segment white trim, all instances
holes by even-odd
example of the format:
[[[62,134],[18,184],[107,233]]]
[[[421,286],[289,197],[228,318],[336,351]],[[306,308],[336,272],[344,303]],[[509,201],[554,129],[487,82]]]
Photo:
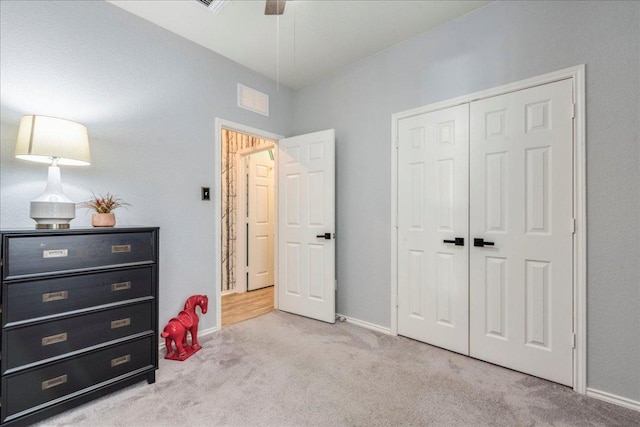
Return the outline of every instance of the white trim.
[[[275,150],[275,139],[274,142],[268,142],[262,145],[260,145],[255,147],[245,148],[240,150],[235,154],[237,154],[244,157],[245,156],[258,153],[264,151],[271,149]],[[267,138],[263,138],[261,139],[265,139]],[[275,153],[274,156],[275,158]]]
[[[274,160],[274,209],[275,213],[274,236],[274,309],[278,310],[279,306],[279,298],[278,285],[279,281],[278,264],[279,233],[278,235],[279,227],[279,201],[278,176],[279,166],[278,168],[279,160],[279,150],[276,143],[273,150]],[[282,138],[281,136],[277,141]]]
[[[277,141],[283,138],[283,136],[216,117],[215,120],[215,141],[216,147],[214,151],[214,168],[216,171],[214,179],[214,188],[217,193],[215,199],[214,214],[216,247],[214,260],[216,309],[216,330],[221,329],[222,316],[221,309],[221,286],[222,280],[221,257],[221,234],[222,228],[221,219],[222,193],[221,189],[222,181],[221,177],[222,171],[222,128],[228,129],[260,137]],[[276,267],[274,282],[274,308],[278,308],[277,290],[278,280]],[[277,244],[274,250],[274,262],[277,262]],[[278,193],[276,185],[275,197],[277,202]],[[276,149],[274,155],[278,156]],[[277,217],[276,219],[276,231],[277,229]]]
[[[392,118],[391,168],[391,268],[391,294],[390,298],[391,304],[390,317],[390,333],[394,336],[398,336],[398,240],[398,197],[397,193],[398,189],[398,150],[399,146],[398,133],[398,123],[400,119],[399,115],[393,113]]]
[[[220,328],[214,326],[210,328],[204,329],[198,332],[198,334],[197,334],[199,338],[214,334],[220,330]]]
[[[576,222],[576,231],[574,237],[574,331],[576,335],[576,348],[574,352],[574,381],[573,388],[577,393],[585,394],[587,390],[587,215],[586,200],[587,196],[586,183],[586,121],[585,64],[569,69],[572,78],[575,108],[574,130],[574,215]]]
[[[236,217],[236,237],[235,284],[234,292],[243,293],[247,291],[247,282],[246,278],[247,268],[245,262],[245,241],[246,237],[245,222],[246,218],[243,218],[243,214],[246,214],[244,209],[245,197],[244,189],[246,184],[245,183],[246,164],[243,162],[247,159],[240,153],[236,153],[234,160],[236,163]],[[242,260],[237,259],[242,256]]]
[[[510,83],[496,87],[450,99],[441,101],[412,109],[392,114],[392,120],[397,120],[448,108],[459,105],[505,94],[558,81],[576,77],[580,72],[584,74],[584,64],[578,66],[572,67],[523,80]]]
[[[199,331],[197,335],[199,339],[203,337],[205,337],[219,331],[221,329],[219,328],[214,326],[214,327],[206,329]],[[160,342],[159,343],[159,358],[164,358],[164,355],[166,355],[166,342],[164,338],[161,338]]]
[[[342,321],[353,324],[357,326],[371,330],[388,335],[392,335],[390,329],[385,327],[361,320],[357,319],[347,316],[339,314],[336,314],[336,318]]]
[[[592,388],[586,388],[586,395],[591,397],[611,403],[630,409],[640,412],[640,402],[610,393],[602,391],[597,390]]]
[[[390,332],[393,336],[398,334],[397,320],[398,316],[397,298],[398,288],[398,238],[397,234],[398,184],[398,155],[396,147],[398,135],[398,122],[402,119],[475,101],[566,79],[572,79],[575,99],[574,144],[574,214],[576,221],[576,231],[574,239],[574,280],[573,284],[574,294],[574,331],[576,335],[576,347],[574,351],[574,374],[573,389],[580,394],[586,394],[587,362],[587,324],[586,320],[587,312],[586,295],[587,269],[586,166],[585,64],[569,68],[455,98],[392,114],[391,157],[391,289]]]

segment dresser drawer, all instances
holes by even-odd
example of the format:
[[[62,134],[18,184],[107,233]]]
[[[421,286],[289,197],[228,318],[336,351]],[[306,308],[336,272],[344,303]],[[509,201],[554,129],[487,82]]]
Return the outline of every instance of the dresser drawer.
[[[155,330],[152,321],[152,301],[78,316],[67,317],[53,322],[42,323],[5,330],[6,344],[9,350],[6,354],[6,360],[2,360],[4,371],[81,349],[138,333]]]
[[[2,390],[12,390],[8,396],[4,396],[2,408],[3,420],[28,409],[102,383],[116,377],[144,368],[154,369],[152,351],[154,347],[151,336],[141,339],[61,362],[38,369],[3,377]]]
[[[5,279],[24,275],[56,272],[97,267],[120,265],[143,262],[153,262],[155,258],[154,241],[154,234],[150,232],[121,232],[117,233],[101,233],[80,235],[66,234],[59,235],[7,236],[7,254],[3,274]]]
[[[89,307],[153,295],[153,271],[151,266],[131,269],[96,273],[77,276],[6,284],[5,322],[9,323],[57,314]]]

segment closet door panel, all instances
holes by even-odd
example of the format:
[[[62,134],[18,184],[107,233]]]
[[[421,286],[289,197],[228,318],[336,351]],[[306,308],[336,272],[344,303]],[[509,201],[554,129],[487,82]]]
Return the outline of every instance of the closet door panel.
[[[572,87],[570,79],[470,103],[470,239],[483,239],[485,246],[470,246],[470,355],[475,357],[567,385],[572,385],[572,306],[573,208]]]
[[[398,233],[399,238],[398,269],[398,328],[399,334],[468,355],[468,125],[468,104],[458,106],[401,120],[399,124],[399,181],[398,185],[399,203]]]

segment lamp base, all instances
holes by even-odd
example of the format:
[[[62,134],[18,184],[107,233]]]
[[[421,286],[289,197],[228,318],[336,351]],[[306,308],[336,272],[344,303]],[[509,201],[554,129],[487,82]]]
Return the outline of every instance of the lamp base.
[[[68,229],[70,228],[70,224],[66,223],[68,224],[60,223],[62,224],[36,224],[36,229]]]
[[[75,203],[71,202],[47,201],[41,201],[33,200],[30,205],[30,216],[36,223],[36,229],[66,229],[70,227],[69,222],[75,218]]]

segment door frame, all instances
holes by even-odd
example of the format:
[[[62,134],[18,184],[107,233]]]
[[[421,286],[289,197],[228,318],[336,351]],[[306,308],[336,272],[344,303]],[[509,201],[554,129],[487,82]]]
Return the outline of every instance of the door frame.
[[[238,151],[236,161],[241,162],[248,156],[267,150],[273,150],[274,162],[274,203],[276,202],[275,191],[277,186],[275,181],[277,170],[276,171],[277,160],[276,143],[267,143],[267,144]],[[236,262],[236,293],[248,291],[248,284],[246,280],[246,274],[239,274],[247,271],[245,266]],[[236,254],[243,254],[247,250],[246,241],[246,227],[239,227],[236,240]],[[242,214],[246,205],[246,195],[244,191],[237,191],[238,206],[244,207],[241,209],[237,209],[236,216],[236,224],[244,223],[245,218],[243,218]],[[238,184],[238,188],[244,189],[246,184],[246,175],[243,173],[244,169],[240,167],[236,170],[237,176],[236,181]],[[276,268],[275,261],[275,255],[277,243],[277,239],[274,238],[274,291],[275,289],[275,272]],[[274,214],[277,213],[277,206],[274,205]],[[277,225],[277,214],[275,219],[274,227]],[[274,228],[274,237],[278,236]]]
[[[587,316],[586,289],[587,277],[586,166],[585,64],[514,82],[455,98],[392,114],[391,154],[391,284],[390,333],[398,336],[398,148],[398,122],[403,119],[471,102],[562,80],[571,79],[573,88],[574,118],[573,131],[573,204],[575,223],[575,232],[573,239],[573,316],[575,343],[573,355],[573,390],[581,394],[586,394],[587,365],[586,322]]]
[[[221,266],[222,258],[222,249],[221,245],[222,227],[221,213],[222,201],[222,128],[263,138],[275,140],[274,148],[283,136],[217,117],[215,119],[215,137],[214,160],[215,171],[214,178],[214,187],[215,195],[213,199],[215,203],[214,208],[215,234],[215,253],[214,266],[216,309],[216,330],[221,330],[222,315],[221,304],[222,292],[221,288],[222,280],[222,270]],[[277,295],[278,281],[278,271],[275,267],[274,276],[274,308],[278,309],[278,299]],[[277,207],[278,195],[278,189],[276,184],[274,188],[275,208],[275,230],[278,230],[278,211]],[[274,265],[277,265],[278,255],[277,244],[274,248]],[[277,173],[277,160],[274,167],[274,173]],[[277,241],[277,231],[276,233],[276,243]]]

